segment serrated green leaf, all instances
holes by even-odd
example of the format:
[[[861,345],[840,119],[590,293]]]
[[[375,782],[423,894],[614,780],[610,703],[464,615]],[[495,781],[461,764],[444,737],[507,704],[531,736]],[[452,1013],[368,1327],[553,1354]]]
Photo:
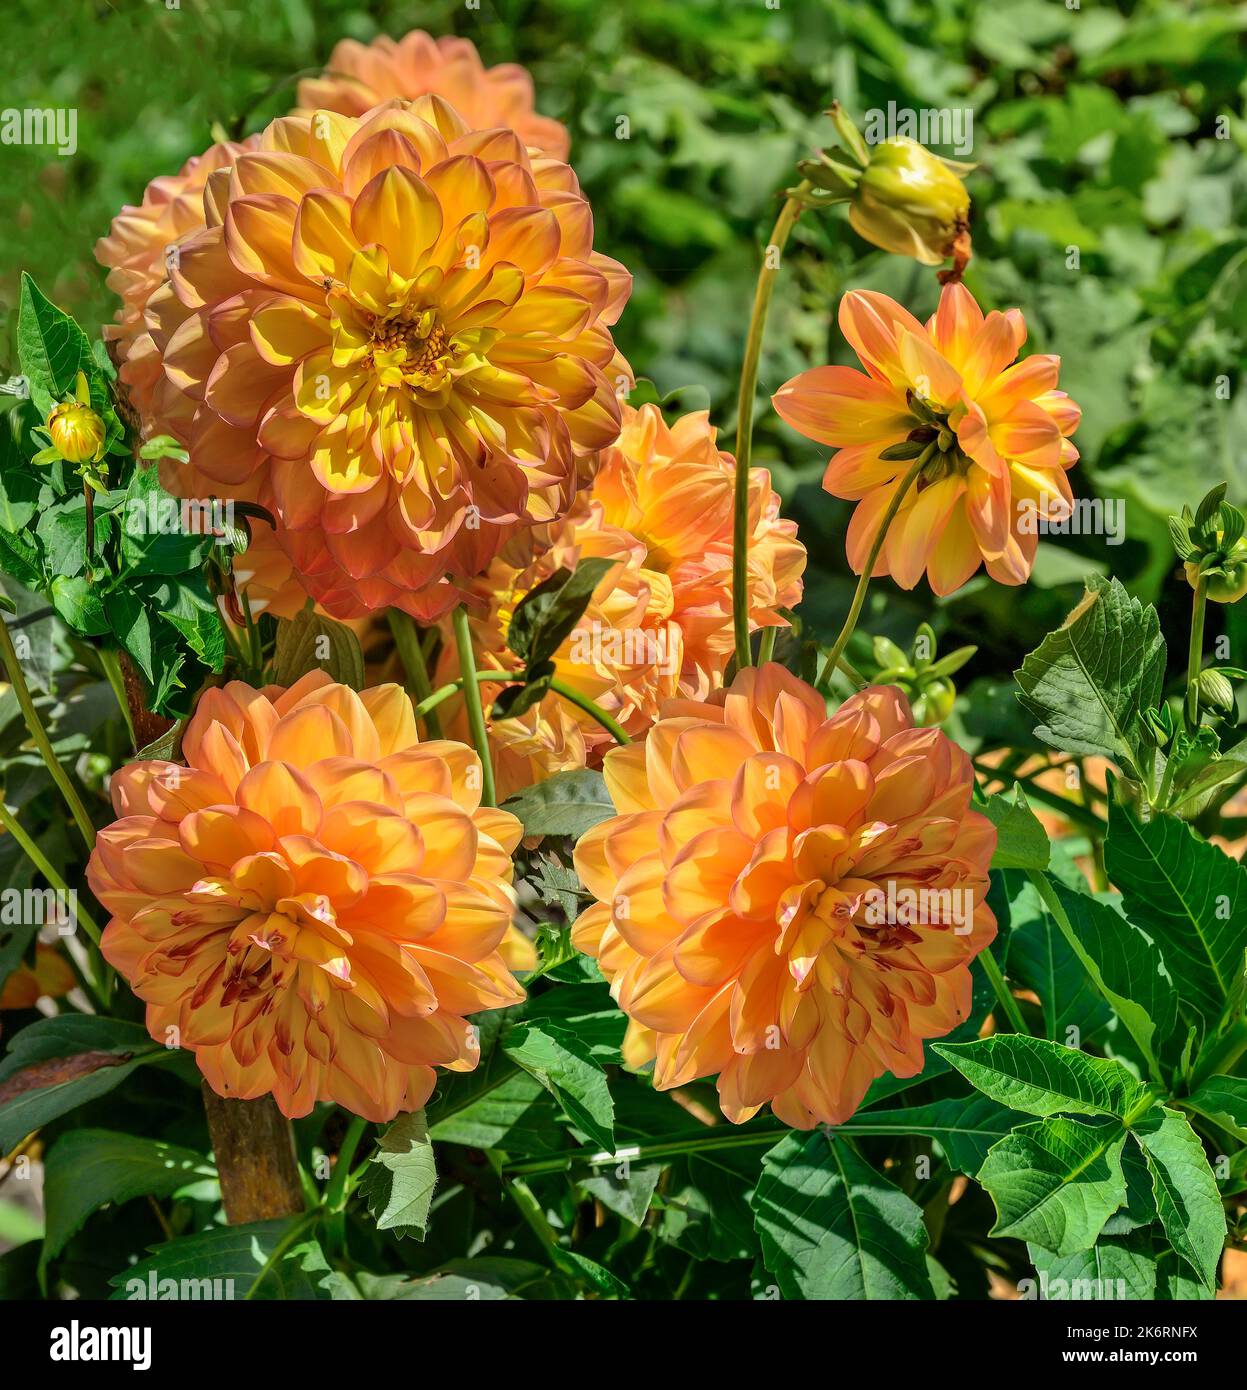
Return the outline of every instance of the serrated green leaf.
[[[323,670],[334,680],[358,691],[364,686],[364,662],[358,639],[351,629],[306,607],[293,618],[280,621],[273,670],[273,683],[288,687],[310,671]]]
[[[1128,918],[1151,934],[1176,985],[1180,1011],[1199,1013],[1207,1029],[1216,1026],[1240,975],[1247,942],[1247,868],[1201,838],[1186,823],[1166,814],[1157,814],[1148,822],[1138,822],[1128,808],[1114,802],[1111,808],[1105,850],[1108,874],[1122,894]]]
[[[1203,1082],[1190,1096],[1183,1098],[1182,1105],[1203,1115],[1247,1144],[1247,1078],[1222,1075],[1214,1075]]]
[[[558,773],[508,799],[502,807],[520,819],[526,836],[566,835],[577,839],[593,826],[616,814],[601,773],[589,768]]]
[[[111,1279],[114,1300],[150,1297],[154,1285],[158,1298],[178,1300],[231,1299],[283,1300],[315,1298],[326,1263],[307,1244],[299,1245],[299,1237],[310,1229],[312,1217],[304,1215],[256,1223],[212,1228],[152,1247],[150,1254]]]
[[[753,1195],[756,1228],[761,1241],[764,1263],[786,1299],[928,1299],[934,1297],[925,1261],[928,1238],[920,1207],[868,1165],[844,1142],[822,1133],[788,1135],[764,1156],[762,1172]]]
[[[1127,1190],[1120,1159],[1127,1135],[1119,1121],[1088,1123],[1057,1115],[1022,1125],[992,1148],[976,1178],[996,1205],[997,1221],[990,1234],[1017,1237],[1064,1257],[1091,1248],[1110,1216],[1126,1202]]]
[[[1159,700],[1167,653],[1155,609],[1128,594],[1118,580],[1093,580],[1064,625],[1046,637],[1015,674],[1023,703],[1039,721],[1037,736],[1065,753],[1101,755],[1137,772],[1141,760],[1138,732],[1142,711],[1153,708]]]
[[[1157,1297],[1157,1263],[1149,1233],[1141,1232],[1123,1236],[1102,1236],[1091,1249],[1063,1257],[1036,1246],[1027,1247],[1039,1277],[1039,1294],[1046,1301],[1103,1301],[1107,1300],[1152,1301]]]
[[[986,1039],[960,1044],[934,1044],[934,1051],[945,1057],[977,1089],[1006,1107],[1041,1117],[1064,1114],[1131,1119],[1147,1108],[1150,1093],[1120,1062],[1096,1057],[1049,1041],[1020,1034],[998,1034]]]
[[[390,1124],[380,1138],[358,1187],[379,1229],[391,1230],[423,1240],[426,1234],[429,1212],[437,1179],[435,1159],[424,1110],[402,1114]]]
[[[215,1166],[199,1152],[152,1138],[98,1129],[70,1129],[53,1144],[45,1160],[44,1195],[46,1222],[42,1263],[53,1260],[92,1213],[106,1204],[124,1202],[142,1195],[169,1196],[193,1181],[216,1176]]]
[[[980,1168],[990,1147],[1008,1134],[1022,1118],[1019,1113],[998,1104],[985,1095],[975,1093],[968,1096],[952,1098],[898,1110],[871,1110],[838,1127],[850,1135],[912,1135],[933,1139],[940,1144],[953,1168],[972,1177]]]
[[[1014,783],[1012,800],[1003,792],[989,797],[984,812],[997,828],[997,844],[990,864],[993,869],[1043,870],[1047,868],[1051,853],[1049,838],[1041,823],[1030,809],[1020,784]]]
[[[635,1226],[641,1226],[648,1212],[655,1189],[663,1170],[661,1165],[636,1166],[624,1161],[617,1165],[600,1170],[589,1177],[581,1179],[580,1186],[591,1196]]]
[[[1133,1136],[1142,1149],[1152,1180],[1157,1211],[1166,1235],[1174,1250],[1195,1272],[1202,1285],[1210,1291],[1215,1289],[1217,1267],[1225,1240],[1226,1219],[1217,1184],[1198,1136],[1183,1115],[1165,1106],[1158,1106],[1135,1127]]]
[[[614,1152],[614,1108],[606,1075],[587,1046],[574,1034],[550,1023],[533,1021],[519,1024],[507,1031],[501,1042],[505,1054],[555,1096],[574,1125],[606,1152]]]
[[[1066,943],[1110,1004],[1150,1065],[1153,1076],[1159,1077],[1161,1048],[1173,1033],[1177,1016],[1177,993],[1159,949],[1150,937],[1107,904],[1071,890],[1053,879],[1053,889],[1064,909],[1072,932]]]

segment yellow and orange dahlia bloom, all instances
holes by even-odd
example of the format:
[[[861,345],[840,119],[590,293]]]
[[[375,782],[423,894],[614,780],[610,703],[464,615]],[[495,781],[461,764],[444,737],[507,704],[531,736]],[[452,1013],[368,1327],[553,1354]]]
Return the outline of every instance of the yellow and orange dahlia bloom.
[[[1074,504],[1066,473],[1080,456],[1071,440],[1081,409],[1058,386],[1059,357],[1040,353],[1015,361],[1027,334],[1020,310],[983,314],[968,290],[957,282],[944,287],[937,312],[923,325],[889,297],[875,292],[851,291],[841,301],[838,324],[866,371],[830,365],[804,372],[781,387],[772,402],[782,418],[802,435],[836,448],[822,482],[829,494],[857,502],[847,535],[848,560],[861,573],[882,520],[913,463],[894,454],[929,455],[893,520],[873,573],[891,576],[902,588],[913,588],[925,570],[933,590],[942,596],[957,590],[984,564],[991,578],[1010,585],[1025,583],[1032,569],[1042,523],[1066,520]]]
[[[119,820],[100,833],[88,870],[89,885],[111,914],[102,951],[145,1003],[151,1036],[191,1049],[210,1086],[221,1095],[247,1099],[271,1093],[286,1116],[305,1116],[318,1101],[334,1101],[375,1122],[421,1106],[433,1091],[436,1065],[462,1071],[475,1067],[479,1048],[467,1015],[512,1004],[524,996],[500,955],[513,916],[512,859],[521,828],[514,816],[479,806],[480,763],[471,749],[451,742],[419,742],[410,700],[398,685],[382,685],[358,694],[315,671],[285,690],[234,683],[204,693],[181,741],[186,766],[158,761],[132,762],[114,775],[111,792]]]
[[[323,75],[302,80],[298,87],[298,109],[305,114],[324,109],[358,117],[391,97],[410,98],[430,93],[444,97],[470,124],[478,128],[506,127],[515,131],[527,146],[566,161],[571,141],[564,125],[535,111],[532,78],[522,66],[508,63],[486,69],[472,41],[447,35],[435,39],[422,30],[413,30],[397,41],[382,35],[366,45],[351,39],[341,40],[333,50]]]
[[[992,941],[997,924],[985,900],[996,833],[988,819],[969,808],[973,773],[968,757],[937,728],[915,728],[904,697],[895,687],[872,687],[849,699],[829,718],[822,697],[779,665],[748,669],[704,704],[674,700],[645,740],[607,753],[603,771],[618,814],[590,830],[576,846],[574,864],[596,901],[574,924],[573,942],[597,960],[616,1000],[632,1021],[629,1060],[655,1059],[654,1084],[663,1090],[717,1073],[721,1108],[730,1121],[744,1122],[766,1102],[783,1122],[798,1128],[846,1121],[879,1074],[914,1075],[923,1067],[923,1040],[945,1035],[969,1015],[971,997],[970,961]]]
[[[511,130],[474,130],[440,97],[382,105],[361,119],[328,112],[279,119],[229,168],[209,176],[206,228],[182,240],[168,282],[151,296],[145,317],[164,372],[155,389],[150,428],[172,435],[190,452],[190,467],[163,469],[167,487],[182,494],[236,496],[262,501],[278,518],[278,538],[308,592],[333,616],[348,618],[395,605],[426,621],[447,611],[459,597],[455,581],[478,574],[513,540],[522,551],[533,527],[561,519],[589,474],[587,459],[619,433],[618,387],[628,379],[609,332],[629,293],[630,277],[617,263],[592,250],[592,215],[567,164],[528,153]]]
[[[734,651],[731,585],[733,457],[717,446],[716,432],[704,411],[685,415],[669,426],[655,405],[624,407],[620,439],[601,453],[593,483],[537,562],[521,571],[498,561],[471,592],[487,606],[471,623],[478,668],[515,670],[519,662],[506,648],[506,630],[518,600],[560,566],[570,570],[589,557],[614,561],[597,585],[587,610],[554,658],[560,679],[612,715],[632,737],[644,734],[669,698],[703,699],[720,686]],[[556,694],[522,717],[491,722],[501,791],[507,794],[557,771],[597,763],[614,738],[595,719]],[[755,468],[750,475],[748,607],[752,630],[787,625],[781,611],[799,603],[806,557],[794,523],[779,517],[779,501],[766,470]],[[457,655],[448,639],[441,668],[443,680],[457,675]],[[500,688],[487,685],[488,699]]]

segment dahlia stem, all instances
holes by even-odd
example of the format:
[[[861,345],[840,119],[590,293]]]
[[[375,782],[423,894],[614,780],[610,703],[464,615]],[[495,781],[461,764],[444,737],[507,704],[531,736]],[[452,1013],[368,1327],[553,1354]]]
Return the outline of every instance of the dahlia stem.
[[[978,959],[1014,1032],[1025,1035],[1030,1033],[1022,1016],[1016,1000],[1008,988],[999,966],[988,947],[979,953]]]
[[[352,1116],[340,1147],[325,1195],[325,1206],[331,1213],[340,1211],[345,1207],[348,1195],[349,1178],[355,1154],[369,1122],[360,1116]]]
[[[743,669],[752,664],[748,607],[748,517],[753,415],[761,350],[770,304],[782,254],[811,185],[805,180],[786,198],[765,250],[756,286],[739,387],[735,457],[732,580],[736,669]]]
[[[222,1201],[229,1225],[238,1225],[298,1214],[305,1210],[304,1196],[295,1156],[292,1127],[270,1094],[254,1100],[222,1098],[204,1081],[202,1091],[211,1143],[220,1181]]]
[[[482,780],[481,805],[492,807],[496,804],[495,782],[469,627],[466,607],[461,604],[453,610],[452,620],[463,684],[464,701],[472,740],[480,759]]]
[[[0,621],[0,659],[18,700],[25,722],[34,743],[49,772],[65,800],[89,851],[95,847],[95,828],[79,795],[56,755],[38,714],[13,644],[7,623]]]
[[[631,737],[616,720],[603,710],[590,698],[580,693],[557,678],[553,678],[549,684],[552,691],[587,713],[612,735],[619,745],[631,743]]]
[[[76,954],[69,942],[65,942],[70,965],[79,976],[86,991],[102,1011],[109,1009],[111,998],[112,974],[99,952],[101,933],[99,926],[87,911],[78,904],[75,895],[73,912],[75,924],[81,924],[92,943],[85,950],[78,944]],[[71,889],[7,806],[0,799],[0,826],[10,834],[51,888],[69,902]]]
[[[402,610],[392,608],[387,611],[388,622],[407,677],[410,690],[421,706],[425,706],[432,692],[431,683],[420,638],[420,631],[412,618]],[[423,717],[430,738],[439,739],[443,737],[439,716],[435,712],[436,704],[428,705],[422,717],[417,708],[417,719]]]
[[[1186,719],[1188,730],[1193,733],[1199,726],[1199,676],[1202,663],[1204,630],[1207,590],[1207,579],[1201,575],[1197,581],[1193,596],[1192,623],[1188,659],[1186,709]]]
[[[112,689],[122,714],[133,746],[138,749],[137,737],[129,704],[125,692],[125,686],[118,651],[111,647],[103,646],[98,649],[98,656],[101,667]]]
[[[772,661],[775,647],[778,629],[774,627],[768,627],[762,633],[760,640],[758,664],[762,665]]]
[[[854,631],[864,605],[872,574],[889,529],[905,497],[928,460],[929,452],[925,450],[914,461],[892,498],[878,528],[857,585],[848,615],[824,667],[824,693],[828,674],[835,670]]]

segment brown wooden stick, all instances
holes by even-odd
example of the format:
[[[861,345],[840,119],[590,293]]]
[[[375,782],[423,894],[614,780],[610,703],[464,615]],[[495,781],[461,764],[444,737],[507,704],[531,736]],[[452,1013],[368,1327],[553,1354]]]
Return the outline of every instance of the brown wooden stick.
[[[299,1214],[305,1209],[290,1123],[281,1113],[271,1095],[255,1100],[222,1099],[205,1082],[202,1088],[206,1114],[219,1176],[226,1218],[231,1226]]]

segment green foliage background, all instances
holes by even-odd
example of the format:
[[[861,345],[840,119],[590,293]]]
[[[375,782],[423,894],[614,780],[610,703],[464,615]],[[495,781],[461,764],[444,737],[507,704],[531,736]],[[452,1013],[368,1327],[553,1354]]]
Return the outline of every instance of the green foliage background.
[[[290,107],[295,74],[321,65],[338,38],[423,28],[471,37],[489,63],[517,60],[533,71],[540,107],[572,129],[572,160],[596,211],[599,243],[633,270],[637,285],[618,337],[633,366],[688,408],[708,406],[730,445],[735,385],[758,254],[796,160],[831,137],[821,111],[835,95],[859,118],[870,107],[966,107],[974,112],[974,259],[967,282],[984,304],[1024,307],[1032,349],[1062,353],[1062,385],[1084,406],[1075,492],[1124,498],[1128,539],[1064,538],[1045,545],[1026,598],[978,579],[943,607],[936,627],[983,649],[963,679],[1003,675],[1073,603],[1086,572],[1112,572],[1165,613],[1190,601],[1174,573],[1163,517],[1225,478],[1233,500],[1247,494],[1247,397],[1239,389],[1247,342],[1244,6],[1162,0],[1070,7],[1052,0],[666,0],[480,0],[479,10],[451,0],[361,6],[339,0],[268,0],[252,5],[124,0],[101,5],[10,0],[0,21],[0,46],[11,57],[6,104],[76,106],[80,149],[68,160],[45,148],[4,147],[0,218],[13,231],[0,246],[0,303],[11,343],[19,267],[88,326],[115,308],[90,249],[119,207],[210,142],[214,124],[244,134]],[[923,316],[938,293],[932,274],[864,246],[838,211],[802,218],[777,292],[760,379],[766,394],[807,364],[850,359],[834,325],[837,295],[850,286],[883,289]],[[825,453],[763,411],[754,458],[772,467],[812,556],[804,619],[819,636],[832,636],[848,601],[842,537],[848,509],[817,488]],[[912,596],[877,593],[870,625],[907,643],[929,600],[924,588]]]

